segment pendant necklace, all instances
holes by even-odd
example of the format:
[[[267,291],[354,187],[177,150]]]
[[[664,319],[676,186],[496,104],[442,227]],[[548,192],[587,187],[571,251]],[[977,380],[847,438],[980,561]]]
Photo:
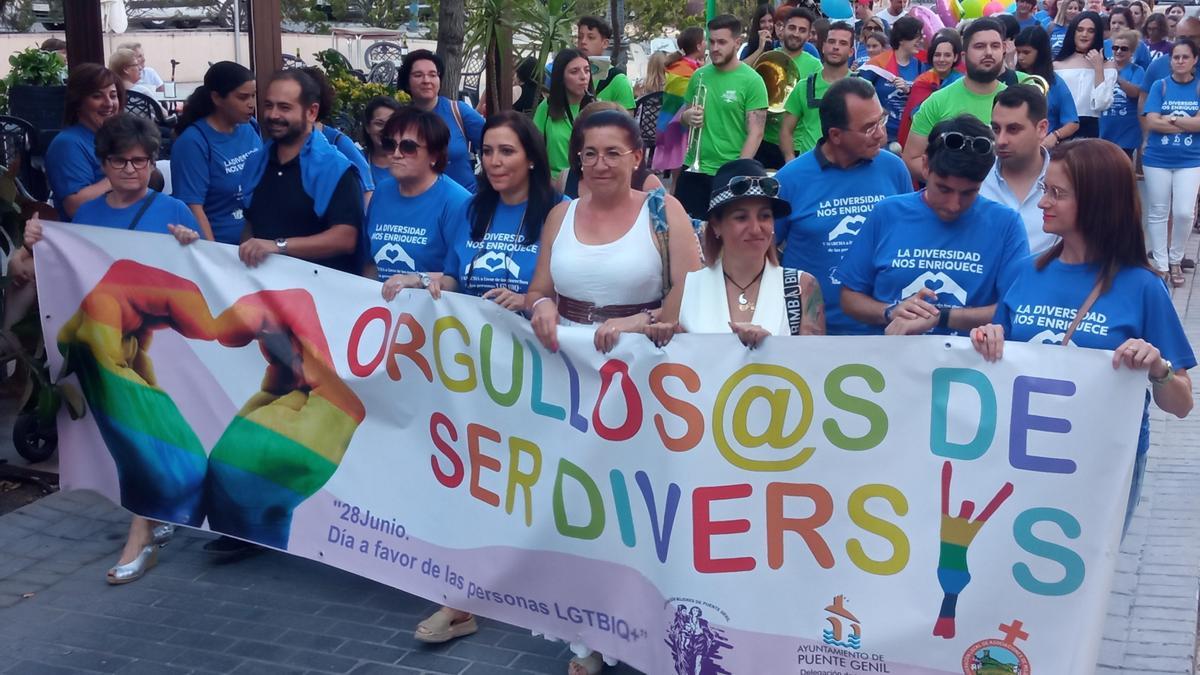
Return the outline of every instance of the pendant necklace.
[[[748,311],[753,312],[755,309],[755,303],[749,301],[746,296],[747,290],[760,280],[765,270],[765,264],[764,268],[749,282],[744,286],[737,283],[728,273],[723,271],[725,279],[736,287],[740,292],[737,299],[739,311]]]

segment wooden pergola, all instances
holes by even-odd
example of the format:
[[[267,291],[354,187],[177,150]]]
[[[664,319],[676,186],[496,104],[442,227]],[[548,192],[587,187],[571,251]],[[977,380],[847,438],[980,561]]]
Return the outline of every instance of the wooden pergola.
[[[68,63],[75,64],[90,62],[104,64],[106,59],[103,37],[104,32],[100,4],[95,0],[63,0],[68,58]],[[280,0],[254,0],[246,3],[250,12],[249,23],[249,37],[251,62],[250,69],[260,73],[270,73],[282,67],[281,25],[282,21]]]

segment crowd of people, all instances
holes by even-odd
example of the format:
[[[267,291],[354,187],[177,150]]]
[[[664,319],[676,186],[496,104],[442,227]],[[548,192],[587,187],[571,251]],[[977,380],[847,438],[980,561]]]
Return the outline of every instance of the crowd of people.
[[[1013,12],[934,29],[897,0],[875,11],[869,2],[854,2],[855,20],[830,20],[810,1],[758,9],[748,26],[728,14],[680,32],[677,52],[656,58],[649,88],[661,87],[663,104],[654,148],[645,147],[629,74],[607,61],[613,28],[593,16],[579,19],[576,45],[554,55],[545,84],[526,60],[518,66],[517,109],[483,114],[441,93],[445,66],[432,51],[407,53],[396,84],[412,98],[407,106],[383,96],[367,104],[358,140],[327,124],[333,89],[319,70],[298,69],[256,74],[233,62],[214,63],[182,110],[170,159],[172,195],[154,189],[159,129],[123,110],[127,89],[140,87],[142,60],[132,48],[115,54],[110,65],[78,64],[69,73],[64,127],[45,155],[54,206],[63,221],[172,235],[184,246],[202,239],[232,244],[248,268],[285,255],[379,281],[385,301],[408,289],[471,294],[526,316],[543,348],[557,351],[559,326],[591,326],[596,350],[608,353],[626,333],[664,347],[679,333],[731,333],[751,350],[775,335],[967,335],[984,359],[1001,359],[1005,340],[1113,350],[1112,366],[1139,369],[1149,378],[1146,400],[1181,418],[1190,412],[1192,352],[1168,290],[1184,283],[1184,253],[1200,187],[1200,91],[1196,84],[1200,21],[1171,7],[1161,15],[1141,0],[1119,4],[1018,0]],[[133,582],[151,568],[170,528],[136,517],[109,583]],[[471,614],[445,606],[417,627],[417,639],[441,643],[477,630]],[[17,287],[35,283],[32,261],[43,225],[32,220],[11,266]],[[772,106],[764,78],[753,66],[763,59],[792,66],[794,85]],[[1127,502],[1127,519],[1136,506],[1150,438],[1145,410]],[[598,673],[606,659],[575,644],[570,674]],[[1138,178],[1143,177],[1148,205],[1144,226]],[[216,540],[214,550],[238,550],[239,541]]]

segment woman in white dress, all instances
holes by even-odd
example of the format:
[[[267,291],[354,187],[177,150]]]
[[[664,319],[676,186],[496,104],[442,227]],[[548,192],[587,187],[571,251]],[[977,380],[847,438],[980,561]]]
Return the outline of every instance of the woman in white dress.
[[[735,333],[747,347],[756,348],[768,335],[825,335],[823,298],[819,283],[811,274],[780,266],[775,245],[774,218],[787,216],[791,211],[789,203],[778,197],[779,185],[773,177],[768,177],[762,165],[752,159],[739,159],[725,164],[715,176],[703,246],[707,267],[686,275],[678,322],[683,331],[695,333]]]
[[[1079,128],[1074,135],[1075,138],[1099,138],[1099,117],[1112,105],[1118,70],[1113,61],[1106,61],[1104,55],[1103,31],[1104,23],[1100,16],[1093,12],[1081,12],[1069,25],[1065,39],[1055,59],[1055,73],[1064,81],[1071,92],[1079,119]]]

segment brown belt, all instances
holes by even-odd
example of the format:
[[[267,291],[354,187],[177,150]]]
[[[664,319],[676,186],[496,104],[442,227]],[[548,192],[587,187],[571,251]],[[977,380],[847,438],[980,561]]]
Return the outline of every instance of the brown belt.
[[[636,304],[597,306],[592,303],[578,300],[559,295],[557,305],[559,315],[575,323],[588,324],[597,323],[608,319],[628,317],[645,311],[659,308],[662,305],[660,301]]]

